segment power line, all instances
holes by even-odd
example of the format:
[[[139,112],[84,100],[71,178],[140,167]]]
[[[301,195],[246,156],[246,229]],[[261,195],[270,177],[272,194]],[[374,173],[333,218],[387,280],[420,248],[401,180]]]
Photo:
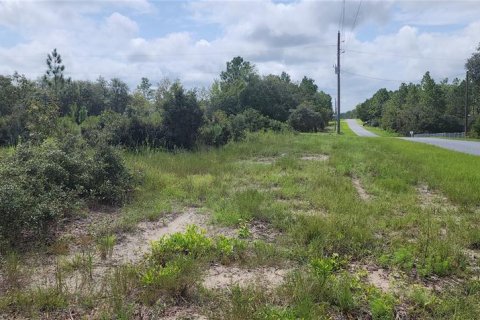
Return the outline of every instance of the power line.
[[[382,78],[366,75],[364,75],[348,71],[344,70],[342,71],[345,73],[359,77],[366,78],[374,80],[384,81],[393,82],[405,83],[410,82],[415,82],[413,81],[409,81],[394,79],[388,79]]]
[[[345,70],[342,72],[355,76],[374,80],[391,82],[404,83],[412,83],[421,82],[422,78],[414,80],[407,80],[393,79],[389,79],[372,76],[368,75],[360,74],[352,72]],[[464,75],[464,73],[459,73],[461,74],[457,74],[450,77],[445,77],[449,79],[454,79],[459,76]]]
[[[338,26],[337,30],[339,30],[339,31],[343,28],[343,24],[345,8],[345,0],[343,0],[342,7],[341,5],[339,17]]]
[[[353,25],[351,30],[352,34],[355,29],[356,25],[360,10],[363,0],[361,0],[359,3],[354,19]],[[346,49],[348,40],[350,40],[348,37],[345,41],[344,50],[345,51]]]
[[[385,52],[381,53],[375,52],[369,52],[358,50],[350,49],[346,50],[345,48],[345,52],[346,51],[359,54],[364,54],[376,56],[386,56],[403,58],[414,59],[438,60],[447,61],[460,61],[460,59],[441,57],[430,57],[420,56],[404,55],[393,53]]]
[[[357,20],[360,10],[363,0],[361,0],[357,8],[356,14],[354,20],[353,26],[352,29],[352,33],[354,29],[355,29]]]

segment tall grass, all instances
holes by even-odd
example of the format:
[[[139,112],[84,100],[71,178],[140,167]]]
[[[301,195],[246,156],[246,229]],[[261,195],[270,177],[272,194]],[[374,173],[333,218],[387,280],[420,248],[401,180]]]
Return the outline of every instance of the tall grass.
[[[464,252],[480,247],[478,205],[480,201],[480,158],[411,142],[388,138],[365,139],[356,136],[342,123],[343,135],[323,134],[262,133],[249,135],[245,141],[230,144],[218,149],[171,153],[149,149],[123,153],[128,166],[142,178],[143,182],[136,191],[132,202],[122,208],[120,222],[99,234],[107,235],[134,229],[139,221],[158,220],[168,213],[184,211],[186,207],[197,207],[210,216],[212,222],[239,229],[246,242],[250,241],[248,222],[261,222],[282,235],[274,244],[252,243],[245,258],[234,262],[253,268],[269,264],[280,265],[284,263],[294,264],[298,270],[279,292],[268,292],[260,288],[234,288],[226,295],[196,292],[195,299],[189,301],[215,313],[214,318],[298,318],[313,319],[341,314],[355,318],[367,314],[377,319],[391,318],[398,301],[413,307],[410,314],[425,318],[452,318],[457,314],[469,319],[480,315],[479,309],[467,307],[480,296],[480,290],[472,283],[467,290],[461,286],[429,297],[419,291],[411,295],[380,294],[362,282],[351,272],[350,265],[361,264],[379,266],[402,273],[407,279],[405,285],[415,282],[419,285],[433,276],[439,278],[460,277],[466,286],[476,274]],[[144,289],[140,287],[132,289],[127,285],[111,289],[112,313],[130,315],[131,301],[137,302]],[[160,263],[151,273],[159,281],[148,291],[145,300],[152,304],[160,287],[165,292],[165,274],[171,270],[183,270],[175,264]],[[322,279],[317,271],[312,273],[311,266],[316,261],[335,262]],[[426,184],[439,199],[440,203],[429,203],[417,189]],[[370,199],[363,200],[352,182],[354,178],[359,180]],[[136,280],[117,272],[112,275],[126,283]],[[105,239],[102,249],[107,256],[114,243]],[[301,160],[304,155],[328,156],[318,160]],[[136,300],[129,300],[132,293],[139,291]],[[150,284],[149,274],[140,279]]]

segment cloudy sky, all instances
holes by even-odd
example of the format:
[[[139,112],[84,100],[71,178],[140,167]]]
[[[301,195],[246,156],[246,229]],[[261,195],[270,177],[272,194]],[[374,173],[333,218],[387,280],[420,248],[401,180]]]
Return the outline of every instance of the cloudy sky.
[[[106,78],[119,77],[134,89],[144,75],[154,83],[166,78],[179,79],[188,87],[208,87],[224,68],[226,62],[239,55],[254,63],[261,74],[288,72],[296,82],[305,75],[314,79],[321,89],[336,96],[336,78],[333,67],[336,60],[336,46],[337,30],[342,29],[342,111],[351,109],[382,87],[394,89],[402,82],[418,82],[428,69],[435,79],[464,77],[464,61],[475,51],[480,42],[480,1],[346,1],[344,19],[342,1],[256,1],[235,1],[63,0],[50,1],[34,0],[0,1],[0,74],[11,74],[16,71],[34,79],[44,73],[46,54],[56,48],[63,57],[67,75],[74,79],[96,79],[100,74]]]

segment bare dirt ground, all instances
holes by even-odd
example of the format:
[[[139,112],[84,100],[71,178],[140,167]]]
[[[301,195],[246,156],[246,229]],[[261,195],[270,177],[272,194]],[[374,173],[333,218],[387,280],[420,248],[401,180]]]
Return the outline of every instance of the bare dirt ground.
[[[134,264],[140,262],[148,252],[152,241],[158,240],[164,236],[179,232],[184,232],[189,225],[196,225],[206,232],[207,236],[217,236],[238,237],[238,230],[231,228],[215,226],[209,223],[209,216],[199,212],[198,208],[186,208],[182,213],[170,215],[161,220],[153,222],[142,222],[138,224],[135,232],[120,236],[113,249],[111,256],[106,259],[101,259],[100,255],[96,250],[91,232],[93,223],[113,223],[116,215],[93,212],[89,215],[74,221],[61,232],[60,236],[71,244],[64,248],[57,248],[62,254],[38,255],[28,257],[24,270],[34,270],[25,276],[26,286],[32,288],[54,286],[58,281],[59,271],[62,265],[83,259],[91,261],[91,269],[86,272],[82,269],[62,274],[62,280],[66,289],[70,291],[100,289],[104,282],[105,278],[114,267],[129,263]],[[214,266],[207,272],[206,279],[207,287],[223,287],[229,278],[233,284],[250,282],[260,278],[264,279],[265,285],[274,285],[280,282],[286,271],[269,268],[250,269],[250,270],[233,267]],[[279,232],[274,230],[267,224],[260,221],[253,221],[248,224],[251,239],[272,242],[279,236]]]
[[[436,191],[432,189],[426,184],[422,184],[416,187],[420,205],[423,209],[432,208],[438,210],[444,210],[457,211],[459,207],[457,207],[450,202],[447,197]]]
[[[354,176],[353,178],[352,176],[352,183],[357,192],[359,196],[363,201],[367,201],[371,199],[370,193],[369,195],[364,188],[362,183],[359,178]]]
[[[324,154],[311,154],[309,155],[304,155],[300,157],[300,160],[309,161],[327,161],[329,158],[329,156]]]
[[[204,279],[203,286],[208,289],[225,289],[229,287],[237,285],[241,287],[245,287],[249,285],[259,286],[265,288],[272,288],[281,285],[284,281],[286,276],[292,269],[286,269],[270,267],[265,267],[246,269],[232,266],[214,265],[208,270]]]

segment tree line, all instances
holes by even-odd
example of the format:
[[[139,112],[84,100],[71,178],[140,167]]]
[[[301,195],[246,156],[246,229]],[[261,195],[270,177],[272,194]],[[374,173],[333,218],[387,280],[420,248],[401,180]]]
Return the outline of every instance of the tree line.
[[[101,77],[94,81],[72,80],[64,76],[66,68],[59,53],[55,49],[46,59],[47,70],[41,79],[31,81],[22,75],[0,76],[0,146],[13,145],[12,152],[0,152],[0,249],[17,246],[26,240],[37,241],[48,241],[55,226],[85,206],[102,204],[119,205],[125,202],[140,178],[128,171],[116,146],[131,149],[150,147],[169,150],[192,149],[202,145],[219,146],[242,138],[249,132],[264,130],[321,131],[332,115],[331,97],[318,89],[313,80],[305,77],[298,83],[291,81],[288,74],[260,76],[251,62],[238,57],[228,62],[210,90],[185,89],[179,81],[162,81],[155,89],[147,78],[142,78],[140,83],[133,92],[122,80],[115,78],[108,81]]]
[[[445,79],[437,83],[427,71],[419,84],[409,83],[402,83],[397,90],[391,91],[384,88],[377,91],[372,97],[357,105],[355,109],[344,116],[349,117],[357,117],[371,126],[378,126],[407,136],[411,130],[418,133],[455,132],[463,132],[465,120],[465,100],[467,88],[467,79],[460,80],[456,78],[451,81]],[[468,90],[469,99],[468,122],[469,133],[474,136],[480,136],[480,45],[476,52],[467,60],[465,67],[469,75]]]
[[[305,77],[298,83],[291,80],[288,74],[260,76],[253,64],[238,56],[229,61],[209,90],[185,89],[179,81],[164,80],[154,88],[149,79],[142,78],[140,84],[132,91],[125,82],[117,78],[107,80],[101,77],[94,81],[75,80],[64,78],[65,70],[60,54],[55,50],[46,58],[47,70],[41,79],[31,80],[17,73],[0,77],[0,145],[16,145],[19,141],[32,140],[42,140],[56,130],[61,131],[79,132],[92,143],[97,143],[99,138],[105,140],[110,144],[136,147],[145,145],[157,147],[190,149],[199,144],[218,145],[243,137],[246,132],[267,129],[275,130],[294,129],[300,131],[321,131],[332,116],[331,96],[319,90],[313,79]]]

